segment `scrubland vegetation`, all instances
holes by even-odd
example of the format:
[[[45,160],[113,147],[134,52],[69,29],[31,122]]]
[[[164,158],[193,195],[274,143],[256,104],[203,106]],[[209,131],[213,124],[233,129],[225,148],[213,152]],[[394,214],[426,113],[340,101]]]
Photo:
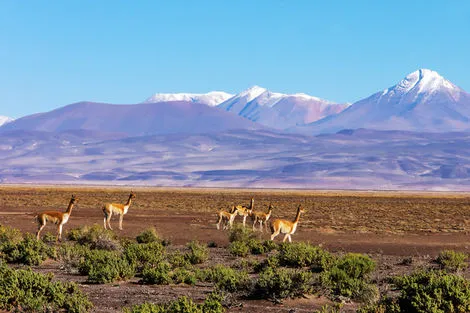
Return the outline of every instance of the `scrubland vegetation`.
[[[230,242],[227,247],[215,247],[210,243],[191,241],[186,246],[175,246],[160,237],[155,229],[149,228],[138,235],[135,239],[119,237],[113,232],[96,225],[69,230],[65,242],[57,243],[47,234],[43,240],[38,241],[31,235],[10,227],[0,226],[0,309],[12,311],[33,312],[92,312],[93,305],[79,284],[112,284],[132,280],[145,285],[188,285],[195,289],[198,284],[206,284],[211,290],[202,302],[187,296],[164,302],[146,302],[120,308],[124,312],[187,312],[216,313],[228,311],[236,303],[262,299],[275,303],[281,303],[286,299],[310,296],[325,297],[330,302],[313,312],[332,312],[393,313],[404,312],[461,313],[470,311],[470,282],[466,277],[467,257],[465,253],[448,250],[442,251],[436,258],[405,274],[378,278],[376,261],[368,255],[355,253],[332,253],[320,247],[305,242],[281,243],[263,240],[248,228],[236,227],[227,233]],[[47,260],[54,260],[66,274],[85,277],[80,283],[70,282],[57,279],[51,274],[41,274],[40,267]],[[211,250],[226,250],[223,259]],[[401,267],[409,267],[413,260],[403,260]],[[215,255],[219,261],[212,260]]]

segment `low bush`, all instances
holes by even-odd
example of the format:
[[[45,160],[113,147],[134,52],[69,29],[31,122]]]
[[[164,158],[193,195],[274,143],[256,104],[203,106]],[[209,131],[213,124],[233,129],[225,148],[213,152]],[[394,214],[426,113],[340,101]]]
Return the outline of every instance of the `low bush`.
[[[339,295],[355,299],[361,301],[369,299],[376,299],[378,296],[378,289],[374,286],[369,284],[369,274],[374,270],[376,265],[374,261],[367,256],[353,253],[349,253],[335,261],[332,266],[322,273],[321,274],[321,279],[322,285],[326,287],[335,295]]]
[[[19,263],[29,265],[39,265],[48,258],[56,258],[56,253],[55,249],[49,246],[42,241],[38,241],[34,235],[30,234],[26,234],[23,239],[19,242],[15,244],[13,240],[8,243],[5,243],[2,247],[2,253],[3,257],[7,262],[14,263]]]
[[[229,267],[224,266],[220,264],[209,268],[205,270],[201,273],[201,279],[209,282],[213,282],[218,289],[225,291],[232,292],[246,290],[250,290],[251,281],[249,277],[247,272],[243,271],[237,271]]]
[[[313,285],[314,281],[313,274],[309,271],[304,271],[295,269],[283,268],[274,269],[270,267],[268,267],[260,273],[255,285],[252,296],[264,298],[281,298],[294,297],[309,293],[313,290]]]
[[[0,309],[3,310],[19,312],[59,312],[63,311],[73,313],[82,313],[89,312],[93,305],[79,289],[75,283],[67,282],[52,282],[53,274],[43,275],[29,270],[15,270],[10,268],[4,264],[0,264]]]
[[[113,231],[104,229],[104,228],[96,224],[90,227],[86,226],[79,229],[72,229],[67,235],[68,240],[76,241],[82,245],[88,245],[92,249],[99,249],[113,251],[118,250],[122,250],[122,247],[119,242],[117,235]]]
[[[242,257],[244,257],[248,255],[250,251],[250,249],[247,243],[242,241],[234,241],[230,243],[228,248],[231,254],[235,256]]]
[[[87,281],[91,283],[98,283],[98,284],[111,282],[128,279],[135,275],[135,266],[131,263],[119,253],[114,251],[98,250],[90,250],[81,261],[79,265],[79,272],[83,275],[88,275]]]
[[[398,299],[398,304],[401,312],[416,313],[420,312],[443,313],[459,313],[470,312],[470,281],[460,276],[440,271],[420,271],[412,274],[394,278],[394,285],[400,292]]]
[[[241,225],[235,225],[229,232],[229,241],[232,242],[238,241],[243,242],[247,242],[251,239],[255,239],[256,235],[250,228],[244,227]]]
[[[197,279],[196,274],[192,271],[187,269],[181,268],[175,268],[171,274],[171,276],[173,283],[177,284],[184,283],[190,285],[195,285],[197,281]]]
[[[320,248],[321,247],[314,246],[308,243],[300,242],[295,243],[284,243],[279,246],[279,263],[284,266],[288,266],[300,268],[303,267],[311,267],[313,271],[321,271],[330,267],[333,263],[335,258],[327,251]]]
[[[165,258],[166,254],[166,250],[164,246],[159,242],[151,242],[144,244],[138,244],[134,243],[126,245],[123,255],[127,260],[130,264],[134,265],[137,271],[141,272],[144,266],[148,266],[152,267],[161,262]]]
[[[4,226],[0,225],[0,254],[3,249],[4,244],[5,245],[9,245],[7,246],[13,245],[13,246],[19,243],[23,238],[23,237],[21,233],[18,229],[12,228],[8,226]]]
[[[189,260],[186,255],[177,250],[178,251],[176,251],[172,253],[167,256],[168,262],[171,264],[172,268],[186,268],[191,267],[191,264]]]
[[[83,246],[75,243],[68,242],[60,245],[57,249],[57,256],[58,260],[62,263],[62,268],[66,270],[67,272],[72,273],[77,272],[78,274],[78,269],[81,262],[83,262],[84,258],[90,250],[87,246]]]
[[[150,284],[167,285],[172,283],[172,278],[170,274],[171,270],[171,265],[167,262],[161,262],[153,266],[145,266],[142,271],[142,278],[141,282],[145,284]]]
[[[207,246],[203,245],[196,241],[192,241],[188,243],[187,247],[189,251],[185,256],[188,261],[192,264],[199,264],[204,262],[208,259],[209,255]]]
[[[161,244],[161,240],[158,234],[157,233],[156,229],[152,227],[145,230],[138,235],[137,234],[136,241],[139,243],[143,243],[160,242]]]
[[[136,305],[131,308],[126,308],[122,311],[125,313],[221,313],[226,312],[221,303],[222,299],[220,295],[213,293],[212,292],[205,300],[202,304],[197,304],[193,302],[190,298],[184,296],[177,299],[171,302],[164,304],[155,304],[147,303]]]
[[[440,253],[435,262],[440,265],[441,269],[445,270],[449,272],[459,272],[467,268],[467,259],[468,257],[466,253],[462,253],[449,250],[445,250]]]

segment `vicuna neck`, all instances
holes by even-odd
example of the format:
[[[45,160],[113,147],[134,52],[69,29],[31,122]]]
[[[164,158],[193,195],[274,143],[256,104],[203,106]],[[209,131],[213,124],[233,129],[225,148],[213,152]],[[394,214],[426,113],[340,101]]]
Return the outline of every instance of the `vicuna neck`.
[[[295,223],[297,223],[299,221],[301,212],[301,209],[299,208],[296,215],[294,222]]]
[[[74,206],[74,202],[71,200],[67,208],[66,213],[71,214],[73,206]]]

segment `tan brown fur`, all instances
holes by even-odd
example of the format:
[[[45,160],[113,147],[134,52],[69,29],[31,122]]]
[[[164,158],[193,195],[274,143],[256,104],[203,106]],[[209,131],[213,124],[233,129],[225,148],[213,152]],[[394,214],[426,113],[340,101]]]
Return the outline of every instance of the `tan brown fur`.
[[[57,240],[61,242],[62,231],[63,225],[67,223],[69,219],[74,205],[78,198],[75,198],[73,194],[72,197],[67,208],[65,212],[53,211],[44,211],[37,214],[36,219],[38,224],[38,228],[36,236],[39,241],[40,237],[40,233],[45,226],[49,222],[57,225]]]
[[[246,218],[251,215],[254,208],[254,199],[252,198],[249,206],[248,207],[240,205],[237,205],[236,207],[238,211],[238,215],[242,216],[243,220],[243,225],[245,228],[246,222]]]
[[[271,240],[274,240],[275,237],[281,233],[285,234],[283,241],[284,243],[288,238],[290,243],[291,241],[291,235],[295,233],[300,217],[301,213],[305,212],[301,205],[299,205],[296,216],[294,220],[295,221],[291,221],[283,219],[276,219],[272,221],[271,226],[272,235],[271,236]]]
[[[103,206],[104,220],[104,228],[107,229],[107,225],[111,231],[112,229],[110,222],[111,218],[113,214],[114,213],[119,215],[119,229],[122,230],[123,215],[127,214],[127,213],[132,201],[135,197],[135,195],[131,190],[128,200],[126,204],[114,203],[107,203]]]
[[[259,228],[262,233],[263,229],[263,222],[264,224],[266,232],[267,230],[267,222],[269,219],[272,213],[272,211],[274,207],[270,204],[269,205],[268,210],[265,214],[265,212],[257,211],[252,211],[251,218],[253,222],[253,231],[255,231],[255,227],[256,223],[259,223]]]
[[[224,230],[228,228],[232,229],[233,222],[237,214],[238,210],[234,205],[231,210],[229,212],[225,210],[220,210],[217,214],[218,217],[217,226],[218,231],[220,228],[220,224],[223,223],[223,227],[222,229]]]

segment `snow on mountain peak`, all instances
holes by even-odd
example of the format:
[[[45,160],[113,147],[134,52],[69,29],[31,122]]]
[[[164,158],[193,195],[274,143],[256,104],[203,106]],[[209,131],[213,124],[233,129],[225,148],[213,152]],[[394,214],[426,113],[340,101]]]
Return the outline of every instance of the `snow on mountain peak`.
[[[267,91],[267,89],[259,86],[255,85],[246,90],[242,92],[237,96],[241,97],[245,97],[247,102],[249,102],[261,95],[263,93]]]
[[[2,126],[2,125],[10,122],[14,120],[13,119],[9,117],[5,116],[0,116],[0,126]]]
[[[396,92],[402,94],[410,92],[413,90],[418,94],[421,93],[432,93],[436,91],[444,89],[451,90],[458,90],[459,88],[447,80],[436,72],[428,69],[419,69],[409,74],[402,80],[398,84],[391,88],[384,90],[384,95],[390,92]]]
[[[184,101],[202,103],[211,106],[215,106],[219,104],[232,97],[234,95],[225,92],[217,91],[213,91],[205,94],[189,93],[158,93],[149,98],[144,101],[144,103],[153,103],[175,101]]]

